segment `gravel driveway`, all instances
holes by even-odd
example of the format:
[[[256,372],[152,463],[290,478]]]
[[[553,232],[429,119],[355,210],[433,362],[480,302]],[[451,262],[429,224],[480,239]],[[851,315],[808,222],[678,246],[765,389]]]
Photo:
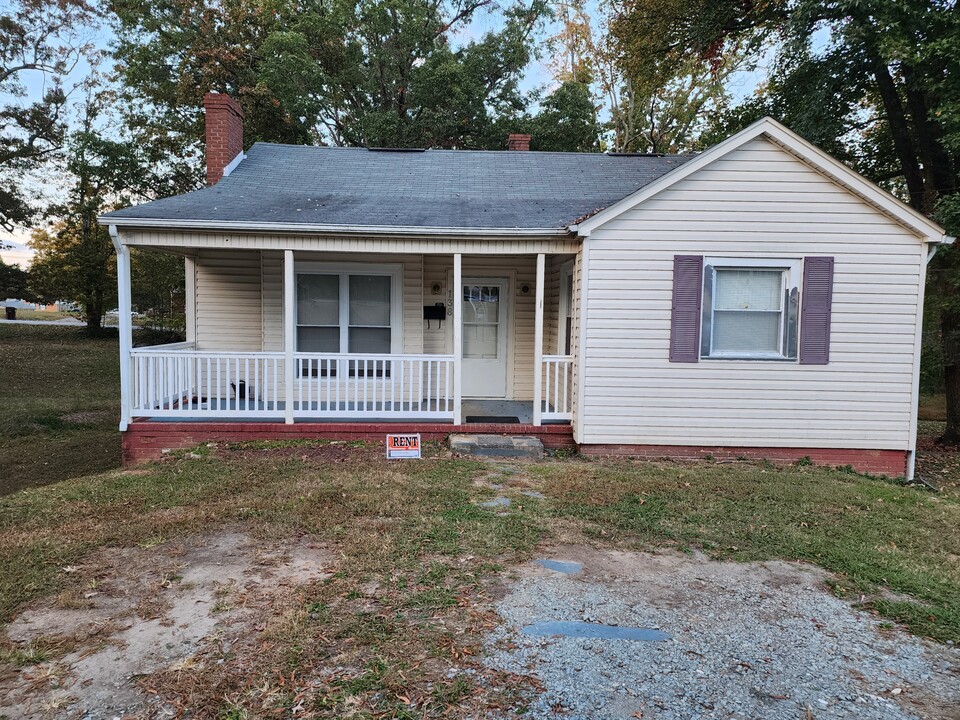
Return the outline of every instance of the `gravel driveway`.
[[[960,718],[960,653],[955,649],[917,639],[832,596],[824,583],[829,575],[811,566],[781,562],[743,564],[711,561],[703,556],[614,552],[571,546],[553,548],[540,558],[582,564],[582,571],[575,566],[527,564],[495,608],[505,622],[488,640],[489,666],[538,678],[545,689],[532,705],[529,718],[694,720],[710,718],[770,718],[887,720]],[[633,640],[532,634],[551,620],[659,630],[671,639]]]

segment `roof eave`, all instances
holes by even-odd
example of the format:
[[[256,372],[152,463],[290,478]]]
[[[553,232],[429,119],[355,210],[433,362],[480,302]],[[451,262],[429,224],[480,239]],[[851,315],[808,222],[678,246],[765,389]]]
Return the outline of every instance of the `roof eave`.
[[[476,228],[395,226],[313,224],[305,223],[283,223],[142,218],[103,216],[98,217],[99,224],[121,228],[134,228],[180,230],[243,232],[260,232],[274,234],[331,234],[369,236],[424,236],[487,237],[561,237],[573,235],[569,228]]]

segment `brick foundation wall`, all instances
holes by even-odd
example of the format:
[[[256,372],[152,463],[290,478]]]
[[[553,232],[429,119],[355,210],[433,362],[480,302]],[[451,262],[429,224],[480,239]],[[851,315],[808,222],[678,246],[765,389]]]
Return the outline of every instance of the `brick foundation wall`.
[[[753,460],[766,460],[779,465],[791,464],[807,456],[815,464],[833,467],[849,465],[859,472],[892,477],[905,476],[907,452],[898,450],[833,449],[825,448],[779,448],[640,445],[589,444],[579,446],[579,452],[589,456],[607,456],[678,460],[703,459],[709,456],[717,459],[730,460],[745,458]]]
[[[443,441],[450,433],[472,433],[537,436],[548,449],[575,448],[570,425],[549,425],[539,426],[508,424],[475,424],[455,426],[449,424],[385,423],[298,423],[294,424],[246,422],[174,422],[134,421],[122,435],[122,455],[124,465],[133,465],[159,459],[165,449],[184,449],[208,442],[239,442],[259,440],[325,439],[330,440],[364,440],[375,443],[383,443],[388,432],[419,432],[424,441]]]

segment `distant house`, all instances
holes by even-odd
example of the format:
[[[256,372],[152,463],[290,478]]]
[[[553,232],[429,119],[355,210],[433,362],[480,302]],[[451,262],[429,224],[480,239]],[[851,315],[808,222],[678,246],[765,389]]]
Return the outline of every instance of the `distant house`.
[[[511,137],[512,152],[408,151],[257,144],[243,153],[241,109],[229,96],[206,96],[208,188],[104,215],[119,256],[124,444],[128,461],[154,456],[160,449],[210,439],[314,437],[382,438],[384,430],[404,428],[435,438],[457,431],[536,435],[552,446],[575,444],[585,453],[680,457],[741,456],[785,461],[800,458],[892,475],[911,474],[916,431],[921,313],[926,263],[938,245],[950,241],[941,228],[777,123],[766,118],[702,154],[669,156],[528,152],[529,136]],[[187,258],[187,342],[170,346],[131,348],[129,248],[157,248]]]

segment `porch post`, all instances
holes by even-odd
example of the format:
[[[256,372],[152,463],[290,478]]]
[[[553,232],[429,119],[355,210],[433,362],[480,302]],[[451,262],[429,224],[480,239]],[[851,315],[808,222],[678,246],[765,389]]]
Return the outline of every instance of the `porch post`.
[[[545,255],[541,252],[537,257],[535,288],[536,297],[535,304],[534,392],[533,413],[533,424],[539,427],[542,423],[542,395],[543,357],[543,337],[544,331],[543,322],[544,300],[545,264]]]
[[[122,432],[127,430],[132,418],[131,377],[132,317],[130,249],[122,243],[116,226],[110,225],[109,231],[117,256],[119,349],[121,393],[121,412],[119,430]]]
[[[295,338],[295,317],[294,313],[296,300],[294,262],[293,250],[284,250],[284,259],[283,305],[284,319],[284,362],[285,424],[294,424]]]
[[[462,256],[459,252],[453,255],[453,300],[451,309],[453,314],[454,374],[454,425],[462,425],[462,291]]]

